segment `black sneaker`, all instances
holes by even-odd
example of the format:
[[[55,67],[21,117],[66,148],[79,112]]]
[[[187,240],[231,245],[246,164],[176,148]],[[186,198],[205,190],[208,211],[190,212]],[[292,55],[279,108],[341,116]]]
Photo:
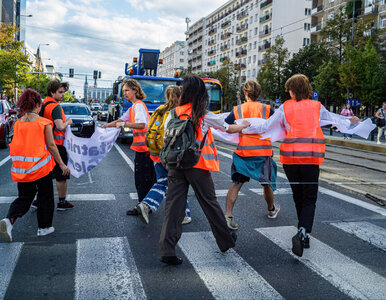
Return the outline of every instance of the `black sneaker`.
[[[75,206],[74,205],[67,201],[63,201],[65,202],[59,202],[57,205],[57,211],[65,211],[69,209],[71,209]]]
[[[296,255],[300,257],[303,255],[303,250],[304,246],[303,241],[304,241],[304,237],[301,231],[299,231],[296,235],[292,237],[292,252]]]
[[[162,262],[169,265],[178,265],[182,264],[183,260],[182,259],[177,257],[178,256],[162,256],[160,260]]]
[[[139,215],[138,212],[137,207],[132,208],[134,209],[127,210],[126,215],[138,216]]]
[[[34,200],[31,205],[31,208],[36,209],[38,208],[38,201],[36,200]]]
[[[310,248],[310,237],[308,236],[304,238],[303,243],[303,247],[306,249]]]

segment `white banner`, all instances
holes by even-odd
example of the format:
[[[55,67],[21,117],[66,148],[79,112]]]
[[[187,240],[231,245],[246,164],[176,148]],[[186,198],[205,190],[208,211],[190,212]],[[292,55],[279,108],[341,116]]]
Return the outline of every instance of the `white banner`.
[[[98,164],[112,148],[119,134],[120,130],[116,128],[108,128],[104,129],[100,127],[96,127],[94,134],[89,138],[83,138],[75,136],[72,132],[69,125],[66,130],[66,135],[64,145],[67,151],[68,157],[68,163],[67,165],[70,169],[73,176],[77,178],[85,174],[98,165]]]

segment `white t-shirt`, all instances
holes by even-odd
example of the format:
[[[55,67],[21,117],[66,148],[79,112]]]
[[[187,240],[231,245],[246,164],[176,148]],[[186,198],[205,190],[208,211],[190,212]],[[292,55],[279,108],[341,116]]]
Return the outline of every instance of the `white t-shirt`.
[[[146,129],[149,121],[149,115],[147,112],[144,104],[138,103],[138,104],[134,106],[135,123],[145,123],[145,127]],[[126,122],[130,122],[130,112],[129,114],[130,109],[129,108],[126,112],[120,119]]]

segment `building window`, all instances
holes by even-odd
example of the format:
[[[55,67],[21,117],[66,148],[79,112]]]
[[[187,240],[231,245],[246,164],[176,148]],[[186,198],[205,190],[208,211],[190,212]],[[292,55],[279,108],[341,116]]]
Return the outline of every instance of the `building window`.
[[[258,48],[257,47],[257,41],[255,41],[254,44],[254,49]]]
[[[180,62],[183,63],[184,61],[184,59],[180,59]]]
[[[327,20],[330,20],[334,18],[334,12],[330,12],[327,17]]]
[[[255,23],[258,19],[258,14],[255,14]],[[385,1],[386,1],[386,0],[385,0]]]
[[[180,51],[180,55],[184,55],[184,52],[182,51]]]
[[[306,8],[305,11],[305,15],[311,15],[311,9],[310,8]]]
[[[309,23],[304,23],[304,30],[308,30],[309,32],[310,28],[311,28]]]
[[[248,60],[248,64],[252,63],[251,62],[251,57],[249,55]]]
[[[254,55],[253,58],[253,63],[256,63],[256,55]]]
[[[330,3],[334,2],[334,0],[329,0],[329,4]]]
[[[250,30],[249,33],[249,37],[252,37],[252,30]]]
[[[310,39],[308,38],[304,38],[303,41],[303,46],[310,44]]]
[[[254,31],[254,35],[257,35],[258,33],[258,27],[255,27]]]
[[[256,69],[253,69],[252,76],[255,77],[256,77]]]
[[[249,78],[251,73],[250,70],[247,71],[248,76]]]
[[[382,16],[380,22],[380,28],[386,28],[386,16]]]
[[[248,50],[251,50],[252,48],[252,43],[249,43]]]
[[[250,25],[253,21],[253,16],[251,16],[250,19]]]

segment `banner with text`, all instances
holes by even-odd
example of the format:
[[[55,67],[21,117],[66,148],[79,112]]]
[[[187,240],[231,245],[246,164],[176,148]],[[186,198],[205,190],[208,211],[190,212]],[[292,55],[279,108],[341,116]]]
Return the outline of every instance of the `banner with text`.
[[[66,130],[66,135],[64,145],[67,151],[68,157],[68,162],[67,166],[70,168],[72,176],[78,178],[92,169],[99,164],[99,163],[111,149],[113,147],[114,143],[118,137],[120,129],[114,128],[108,128],[104,129],[100,127],[96,127],[94,134],[89,138],[83,138],[75,136],[72,132],[69,125]]]

